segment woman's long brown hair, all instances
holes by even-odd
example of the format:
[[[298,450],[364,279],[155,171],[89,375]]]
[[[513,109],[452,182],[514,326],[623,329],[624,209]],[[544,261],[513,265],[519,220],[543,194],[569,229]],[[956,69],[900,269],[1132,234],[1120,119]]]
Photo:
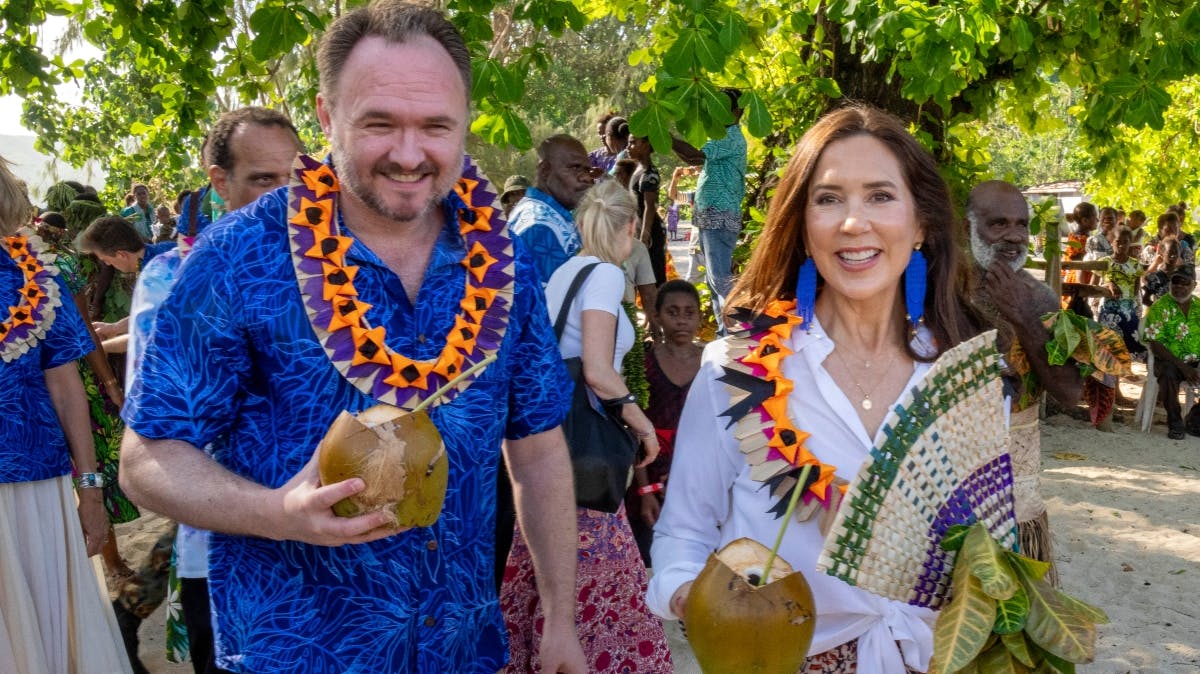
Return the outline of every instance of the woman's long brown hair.
[[[773,299],[794,299],[799,267],[807,257],[803,244],[809,188],[813,173],[824,150],[833,142],[857,135],[868,135],[886,145],[900,163],[908,187],[914,198],[916,218],[926,233],[922,251],[927,259],[927,272],[924,322],[936,339],[936,354],[918,354],[909,346],[909,355],[916,360],[929,361],[950,347],[980,332],[965,297],[967,281],[962,260],[961,233],[954,217],[948,188],[931,155],[908,133],[900,120],[881,110],[865,105],[852,105],[826,114],[802,137],[786,167],[768,211],[765,227],[745,270],[731,292],[728,306],[748,308],[760,314]],[[899,329],[908,330],[902,320]]]

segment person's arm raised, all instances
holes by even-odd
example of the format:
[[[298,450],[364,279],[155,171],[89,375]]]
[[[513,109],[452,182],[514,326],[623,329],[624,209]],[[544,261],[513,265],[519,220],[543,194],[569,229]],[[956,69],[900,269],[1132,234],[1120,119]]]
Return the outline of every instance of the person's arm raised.
[[[1083,381],[1078,369],[1072,361],[1058,366],[1049,364],[1046,344],[1050,338],[1049,332],[1042,324],[1041,315],[1058,310],[1058,303],[1050,292],[1043,293],[1020,277],[1024,272],[1015,272],[1006,264],[997,260],[983,273],[988,293],[1003,317],[1009,321],[1038,379],[1050,394],[1062,405],[1070,407],[1077,403],[1082,392]]]

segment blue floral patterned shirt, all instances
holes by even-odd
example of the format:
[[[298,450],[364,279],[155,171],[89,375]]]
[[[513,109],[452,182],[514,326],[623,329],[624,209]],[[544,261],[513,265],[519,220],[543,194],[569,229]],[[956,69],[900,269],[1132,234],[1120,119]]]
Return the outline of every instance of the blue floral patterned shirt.
[[[69,450],[46,384],[44,371],[79,359],[94,349],[94,343],[68,289],[58,275],[52,281],[58,284],[63,304],[55,309],[55,317],[47,334],[29,351],[9,363],[0,360],[0,483],[35,481],[58,477],[72,472]],[[0,249],[0,295],[15,305],[18,292],[26,283],[22,272],[4,249]]]
[[[505,631],[494,590],[493,571],[496,473],[502,437],[519,438],[554,428],[566,417],[571,383],[562,364],[535,272],[523,247],[515,240],[515,299],[498,359],[451,402],[432,409],[430,417],[443,436],[451,465],[443,513],[433,527],[415,529],[370,544],[327,547],[214,533],[209,558],[209,586],[216,630],[218,666],[238,672],[496,672],[507,658]],[[211,225],[184,262],[177,283],[159,311],[123,416],[130,427],[145,437],[182,439],[199,448],[213,441],[215,458],[229,470],[270,487],[279,487],[302,468],[340,410],[361,411],[374,402],[340,375],[317,341],[303,305],[290,258],[286,217],[286,189],[280,189]],[[455,223],[449,220],[433,250],[416,303],[410,303],[398,277],[356,239],[345,257],[359,268],[355,283],[371,324],[385,326],[389,346],[412,358],[433,359],[441,352],[465,287],[464,246]],[[462,202],[452,193],[445,211],[453,214]]]
[[[532,256],[543,289],[556,269],[578,252],[581,247],[581,239],[571,213],[550,195],[532,187],[526,189],[526,195],[514,207],[509,217],[511,230],[522,241]]]

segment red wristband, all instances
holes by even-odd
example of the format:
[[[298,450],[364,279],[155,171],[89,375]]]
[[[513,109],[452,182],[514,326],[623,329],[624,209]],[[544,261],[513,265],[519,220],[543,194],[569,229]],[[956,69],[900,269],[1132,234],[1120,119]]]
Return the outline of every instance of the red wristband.
[[[658,482],[642,486],[637,489],[637,494],[641,496],[663,491],[665,485],[661,482]]]

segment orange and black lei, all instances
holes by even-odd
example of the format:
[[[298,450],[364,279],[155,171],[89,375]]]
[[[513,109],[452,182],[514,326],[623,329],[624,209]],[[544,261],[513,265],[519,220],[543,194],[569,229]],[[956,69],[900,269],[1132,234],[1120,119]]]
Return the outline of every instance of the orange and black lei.
[[[54,264],[55,255],[40,250],[41,241],[30,229],[22,228],[16,234],[3,238],[5,251],[22,272],[24,281],[13,304],[8,306],[7,317],[0,325],[0,361],[11,362],[19,358],[33,348],[45,337],[55,318],[56,311],[62,304],[60,287],[52,278],[59,272]]]
[[[444,348],[437,358],[426,360],[411,359],[388,346],[384,326],[372,326],[366,315],[373,306],[360,300],[354,282],[359,267],[344,262],[353,240],[340,232],[337,214],[338,179],[331,167],[302,154],[296,160],[289,189],[289,234],[293,264],[306,310],[321,344],[338,371],[361,391],[377,400],[410,410],[465,369],[496,352],[503,340],[513,299],[514,267],[512,240],[497,204],[498,197],[490,182],[467,157],[454,193],[466,205],[457,212],[460,235],[464,238],[467,252],[461,263],[467,271],[464,295],[453,325],[448,327]],[[447,402],[470,385],[474,377],[466,378],[433,404]]]
[[[751,478],[767,486],[776,500],[770,511],[778,517],[783,516],[803,466],[813,466],[805,483],[802,505],[796,511],[798,521],[804,521],[823,511],[822,521],[831,520],[848,484],[835,476],[836,466],[822,463],[804,444],[811,434],[803,430],[790,418],[787,401],[795,384],[783,374],[782,363],[792,352],[788,346],[793,330],[803,322],[795,312],[795,301],[775,300],[761,314],[755,315],[746,310],[735,311],[732,317],[740,322],[740,328],[727,338],[728,361],[720,378],[730,393],[730,407],[719,415],[728,418],[744,457],[751,467]]]

